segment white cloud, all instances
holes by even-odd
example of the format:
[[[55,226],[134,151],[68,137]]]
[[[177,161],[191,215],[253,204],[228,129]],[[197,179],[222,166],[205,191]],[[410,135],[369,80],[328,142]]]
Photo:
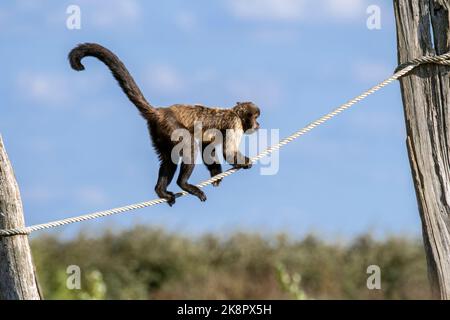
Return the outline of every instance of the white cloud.
[[[25,11],[32,11],[40,8],[44,5],[44,1],[42,0],[31,1],[27,0],[16,0],[15,3],[17,9]]]
[[[237,101],[253,101],[263,103],[268,106],[278,106],[281,102],[283,95],[282,86],[278,81],[256,74],[249,74],[238,77],[227,77],[220,74],[213,68],[203,68],[188,74],[184,73],[172,66],[167,64],[157,64],[148,68],[145,83],[153,90],[159,94],[176,95],[182,94],[183,96],[187,95],[195,100],[198,95],[203,93],[205,86],[211,86],[223,93],[230,99]],[[200,103],[202,101],[194,101]]]
[[[89,21],[95,26],[102,28],[111,28],[116,26],[121,27],[135,23],[140,19],[141,8],[136,0],[126,0],[128,1],[118,0],[88,1],[79,2],[82,16],[85,14],[90,17]]]
[[[103,189],[95,186],[87,186],[71,188],[67,188],[64,190],[40,184],[40,185],[31,186],[24,189],[23,193],[23,197],[29,201],[40,203],[47,203],[52,201],[56,201],[74,199],[82,205],[89,206],[99,206],[106,205],[110,199]]]
[[[283,29],[265,28],[261,28],[251,33],[252,38],[259,42],[272,44],[293,43],[299,38],[299,34],[295,30],[291,29]]]
[[[70,76],[63,73],[54,73],[34,71],[23,71],[19,72],[15,80],[15,95],[21,99],[33,102],[30,106],[38,105],[50,108],[66,109],[74,107],[74,101],[80,98],[80,92],[86,93],[95,93],[95,90],[99,90],[106,84],[110,85],[111,81],[109,74],[103,70],[89,72],[89,75],[74,74],[74,76]],[[83,107],[76,110],[82,111]],[[94,109],[98,110],[98,107]]]
[[[367,0],[232,0],[226,2],[231,13],[236,17],[247,20],[265,20],[288,21],[323,21],[330,18],[334,19],[345,20],[361,17],[365,14],[365,8],[367,5]]]
[[[279,83],[273,80],[266,79],[262,80],[254,79],[244,79],[242,80],[233,80],[228,83],[227,88],[231,96],[237,101],[252,101],[258,104],[264,102],[264,105],[268,107],[275,107],[280,104],[282,97],[282,91],[281,87]]]
[[[233,14],[239,18],[259,20],[297,20],[304,14],[303,9],[305,0],[232,0],[227,2]]]
[[[153,65],[155,66],[150,67],[147,73],[147,82],[150,87],[155,90],[162,93],[177,93],[185,89],[187,84],[178,70],[171,66],[163,64]]]
[[[20,97],[24,97],[35,102],[51,105],[59,104],[63,106],[63,102],[67,99],[69,95],[67,83],[63,77],[53,74],[47,74],[31,72],[22,72],[17,78],[18,93],[20,93]]]
[[[183,12],[178,12],[175,16],[175,23],[179,29],[185,32],[191,32],[195,30],[197,26],[197,18],[194,13],[186,11],[181,11]]]
[[[365,14],[365,0],[327,0],[324,9],[327,10],[328,14],[336,18],[343,19],[348,19],[355,18],[361,16]]]
[[[79,0],[75,2],[81,8],[82,28],[86,25],[103,29],[110,29],[115,27],[118,29],[125,29],[130,26],[135,25],[140,19],[142,10],[137,0],[99,0],[95,1],[83,0]],[[51,6],[48,1],[38,0],[34,1],[24,0],[19,0],[7,9],[3,9],[3,14],[0,10],[0,26],[4,24],[7,17],[10,21],[15,17],[19,17],[25,14],[30,14],[42,16],[39,21],[52,25],[56,25],[60,26],[68,16],[65,14],[65,10],[58,6]],[[14,30],[29,32],[33,30],[32,26],[27,23],[20,23],[18,22],[13,24],[11,21],[8,25],[9,31]],[[70,6],[70,3],[65,6]]]
[[[230,78],[221,76],[214,68],[206,68],[198,70],[188,74],[182,72],[170,65],[164,64],[158,64],[148,68],[146,79],[145,83],[153,90],[161,94],[175,95],[180,94],[196,95],[204,91],[205,86],[211,86],[220,91],[225,93],[230,99],[237,101],[245,101],[264,102],[265,105],[272,106],[278,106],[283,97],[282,88],[279,82],[273,79],[269,79],[256,74],[251,74]]]

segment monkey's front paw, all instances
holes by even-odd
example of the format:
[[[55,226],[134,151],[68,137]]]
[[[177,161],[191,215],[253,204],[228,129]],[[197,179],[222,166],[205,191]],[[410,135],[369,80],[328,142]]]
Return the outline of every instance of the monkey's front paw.
[[[222,181],[222,179],[220,179],[218,180],[213,182],[212,184],[214,187],[218,187]]]
[[[250,169],[252,167],[252,163],[250,162],[242,164],[236,164],[232,167],[234,168],[237,169]]]

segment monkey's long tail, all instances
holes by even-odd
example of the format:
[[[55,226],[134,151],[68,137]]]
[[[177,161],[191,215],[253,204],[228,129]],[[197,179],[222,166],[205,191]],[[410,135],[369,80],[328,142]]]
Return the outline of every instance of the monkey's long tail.
[[[125,66],[115,54],[101,45],[93,43],[78,44],[80,45],[71,50],[68,57],[72,68],[77,71],[83,71],[85,68],[81,61],[84,57],[89,56],[95,57],[104,63],[110,70],[120,86],[129,99],[138,109],[144,118],[154,112],[154,108],[149,104]]]

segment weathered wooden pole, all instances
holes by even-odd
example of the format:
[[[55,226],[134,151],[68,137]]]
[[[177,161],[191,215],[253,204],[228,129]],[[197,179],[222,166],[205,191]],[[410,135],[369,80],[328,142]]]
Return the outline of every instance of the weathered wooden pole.
[[[417,68],[409,75],[400,80],[406,122],[407,140],[407,146],[420,214],[430,282],[435,298],[450,299],[450,87],[449,66],[424,65]],[[450,0],[393,0],[397,26],[398,58],[401,63],[426,55],[447,53],[450,49],[449,11],[450,7]]]
[[[18,235],[20,236],[0,237],[0,300],[23,299],[40,299],[40,295],[36,278],[30,249],[28,241],[28,236],[24,235]],[[20,227],[24,226],[23,208],[17,183],[0,134],[0,229],[6,229]]]

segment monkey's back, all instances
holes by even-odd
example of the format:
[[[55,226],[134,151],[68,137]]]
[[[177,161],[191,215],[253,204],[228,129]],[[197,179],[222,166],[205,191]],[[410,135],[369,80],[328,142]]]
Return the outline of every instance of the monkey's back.
[[[200,105],[175,104],[167,108],[162,108],[158,109],[165,121],[175,121],[181,124],[185,128],[192,132],[193,132],[196,122],[201,122],[201,125],[204,130],[213,129],[223,130],[236,127],[239,120],[238,116],[230,109],[217,108]]]

